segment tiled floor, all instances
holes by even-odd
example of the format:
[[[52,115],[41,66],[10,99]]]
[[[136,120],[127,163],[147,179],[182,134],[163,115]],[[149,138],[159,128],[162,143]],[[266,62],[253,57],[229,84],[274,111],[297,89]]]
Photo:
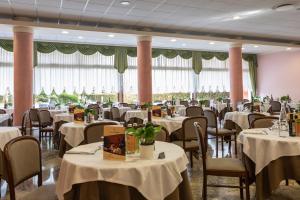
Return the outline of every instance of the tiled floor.
[[[52,184],[57,180],[59,171],[59,167],[61,160],[58,156],[57,151],[52,149],[49,144],[48,139],[44,138],[42,144],[42,151],[43,179],[43,184]],[[201,199],[202,187],[202,165],[200,160],[194,159],[194,165],[193,169],[189,168],[189,173],[191,184],[192,192],[195,200]],[[273,200],[300,200],[300,186],[296,183],[290,180],[290,185],[285,187],[284,183],[276,190],[270,199]],[[219,200],[234,200],[239,199],[239,189],[217,188],[208,188],[208,199]],[[35,188],[37,184],[37,180],[35,179],[27,181],[25,183],[18,186],[16,190],[17,197],[21,197]],[[238,184],[238,179],[230,178],[225,178],[211,177],[207,180],[210,182],[226,184]],[[8,197],[9,193],[7,189],[7,184],[2,181],[1,184],[1,200],[5,199],[9,199]],[[250,189],[251,189],[251,199],[255,199],[255,187],[253,184]],[[214,148],[214,143],[210,143],[213,148]],[[225,144],[225,150],[229,147]],[[227,154],[227,151],[224,153]]]

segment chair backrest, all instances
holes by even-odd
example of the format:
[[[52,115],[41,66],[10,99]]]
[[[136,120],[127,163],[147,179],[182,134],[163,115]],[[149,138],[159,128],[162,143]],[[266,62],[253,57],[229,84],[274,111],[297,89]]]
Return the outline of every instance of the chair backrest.
[[[274,120],[278,120],[278,118],[276,117],[267,117],[263,118],[260,118],[253,121],[251,125],[251,128],[269,128],[273,126],[273,122]]]
[[[252,103],[250,102],[251,103],[246,103],[243,105],[243,109],[246,109],[246,107],[249,111],[251,108]]]
[[[50,113],[49,110],[40,110],[39,113],[39,117],[41,126],[51,126],[53,121]]]
[[[202,107],[198,106],[189,106],[191,107],[187,107],[186,110],[186,116],[189,117],[203,116],[203,111]]]
[[[120,117],[121,119],[119,108],[115,107],[113,107],[111,108],[112,120],[119,121],[120,121]]]
[[[164,127],[161,127],[161,129],[160,133],[157,134],[155,140],[158,141],[168,142],[169,140],[169,134],[168,130]]]
[[[203,165],[203,170],[205,173],[206,169],[206,164],[207,146],[208,146],[207,141],[207,132],[206,127],[207,125],[204,120],[201,123],[197,122],[194,123],[194,128],[197,136],[198,146],[199,144],[199,149],[201,152],[202,161]],[[207,120],[206,122],[207,123]]]
[[[143,125],[144,121],[143,119],[135,117],[133,117],[129,119],[127,123],[128,124],[132,124],[136,123],[138,125]]]
[[[226,107],[224,108],[217,114],[219,118],[219,121],[221,121],[225,118],[225,114],[228,112],[232,112],[233,108],[232,110],[232,107],[228,107],[230,108]]]
[[[190,103],[190,105],[198,105],[200,103],[196,100],[191,100]]]
[[[266,116],[264,114],[256,113],[252,113],[248,115],[248,119],[249,127],[251,127],[252,122],[257,119],[263,118]]]
[[[185,141],[194,140],[198,139],[197,138],[195,131],[195,129],[193,127],[194,122],[198,122],[202,124],[207,124],[207,119],[205,117],[201,116],[196,116],[198,117],[191,117],[187,118],[182,122],[183,140],[183,148],[185,148]],[[208,128],[206,127],[202,127],[206,130]]]
[[[33,108],[29,110],[29,118],[31,121],[32,122],[39,122],[40,121],[39,116],[39,110],[37,109],[33,109]]]
[[[6,111],[4,109],[0,109],[0,114],[6,114]]]
[[[29,112],[27,111],[23,113],[22,119],[21,130],[21,134],[23,135],[27,135],[27,131],[30,131],[31,123],[30,119],[29,118]]]
[[[281,103],[278,101],[271,101],[270,103],[272,112],[280,112],[281,110]]]
[[[217,117],[215,113],[213,111],[209,110],[204,110],[204,115],[207,119],[207,126],[213,128],[217,128]]]
[[[104,134],[104,126],[109,125],[118,125],[118,123],[116,122],[96,122],[98,123],[93,123],[86,126],[84,130],[84,139],[86,144],[92,143],[99,142],[101,141]]]
[[[185,107],[189,107],[189,105],[188,101],[180,101],[180,105],[184,105]]]
[[[41,186],[42,184],[42,175],[41,154],[41,150],[39,141],[33,137],[29,136],[22,136],[14,139],[9,142],[5,145],[4,152],[6,163],[8,175],[8,181],[10,193],[10,199],[13,200],[15,199],[15,192],[14,187],[26,180],[38,174],[38,185]]]

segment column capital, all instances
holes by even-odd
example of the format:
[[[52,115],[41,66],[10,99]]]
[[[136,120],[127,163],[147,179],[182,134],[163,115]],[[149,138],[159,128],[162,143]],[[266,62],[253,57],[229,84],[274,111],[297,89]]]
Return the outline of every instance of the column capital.
[[[242,43],[240,42],[235,42],[230,44],[230,48],[239,48],[237,47],[241,48],[242,47]]]
[[[150,41],[151,43],[152,39],[152,36],[142,35],[138,36],[137,35],[137,40],[138,42],[145,41]]]
[[[20,26],[15,26],[14,25],[13,30],[14,33],[19,32],[33,33],[33,28],[32,27]]]

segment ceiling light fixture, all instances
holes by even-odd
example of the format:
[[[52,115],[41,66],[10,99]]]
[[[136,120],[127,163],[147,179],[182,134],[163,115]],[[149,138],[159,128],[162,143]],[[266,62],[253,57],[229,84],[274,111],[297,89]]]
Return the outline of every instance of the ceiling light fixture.
[[[121,1],[120,4],[124,6],[126,6],[130,5],[130,1]]]
[[[174,39],[169,40],[172,42],[176,42],[177,41],[174,37]]]
[[[258,48],[259,46],[258,45],[254,45],[254,48]]]
[[[83,36],[78,36],[78,39],[83,39]]]
[[[240,49],[245,50],[245,48],[243,47]]]
[[[65,30],[64,30],[60,33],[65,34],[69,34],[69,32]]]
[[[108,37],[112,38],[116,36],[114,34],[110,34],[109,33]]]
[[[293,48],[287,47],[286,50],[289,51]]]
[[[209,42],[210,45],[214,45],[216,43],[214,42]]]
[[[242,18],[239,16],[235,16],[234,15],[233,20],[238,20]]]

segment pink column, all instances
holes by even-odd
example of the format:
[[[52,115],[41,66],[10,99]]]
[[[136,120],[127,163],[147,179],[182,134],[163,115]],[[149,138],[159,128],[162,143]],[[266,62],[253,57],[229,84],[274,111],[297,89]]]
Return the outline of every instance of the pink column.
[[[233,105],[233,109],[236,110],[237,104],[238,102],[243,100],[243,82],[242,55],[241,44],[232,44],[229,50],[229,60],[230,86],[230,98]]]
[[[13,42],[14,54],[14,125],[20,125],[22,121],[22,116],[24,112],[32,107],[33,99],[33,93],[32,89],[33,83],[33,37],[32,28],[27,27],[16,26],[18,27],[14,27],[14,38]]]
[[[138,99],[141,104],[149,102],[152,102],[152,53],[151,40],[151,36],[140,36],[138,37],[137,50],[137,59],[138,65],[137,69],[138,73]]]

